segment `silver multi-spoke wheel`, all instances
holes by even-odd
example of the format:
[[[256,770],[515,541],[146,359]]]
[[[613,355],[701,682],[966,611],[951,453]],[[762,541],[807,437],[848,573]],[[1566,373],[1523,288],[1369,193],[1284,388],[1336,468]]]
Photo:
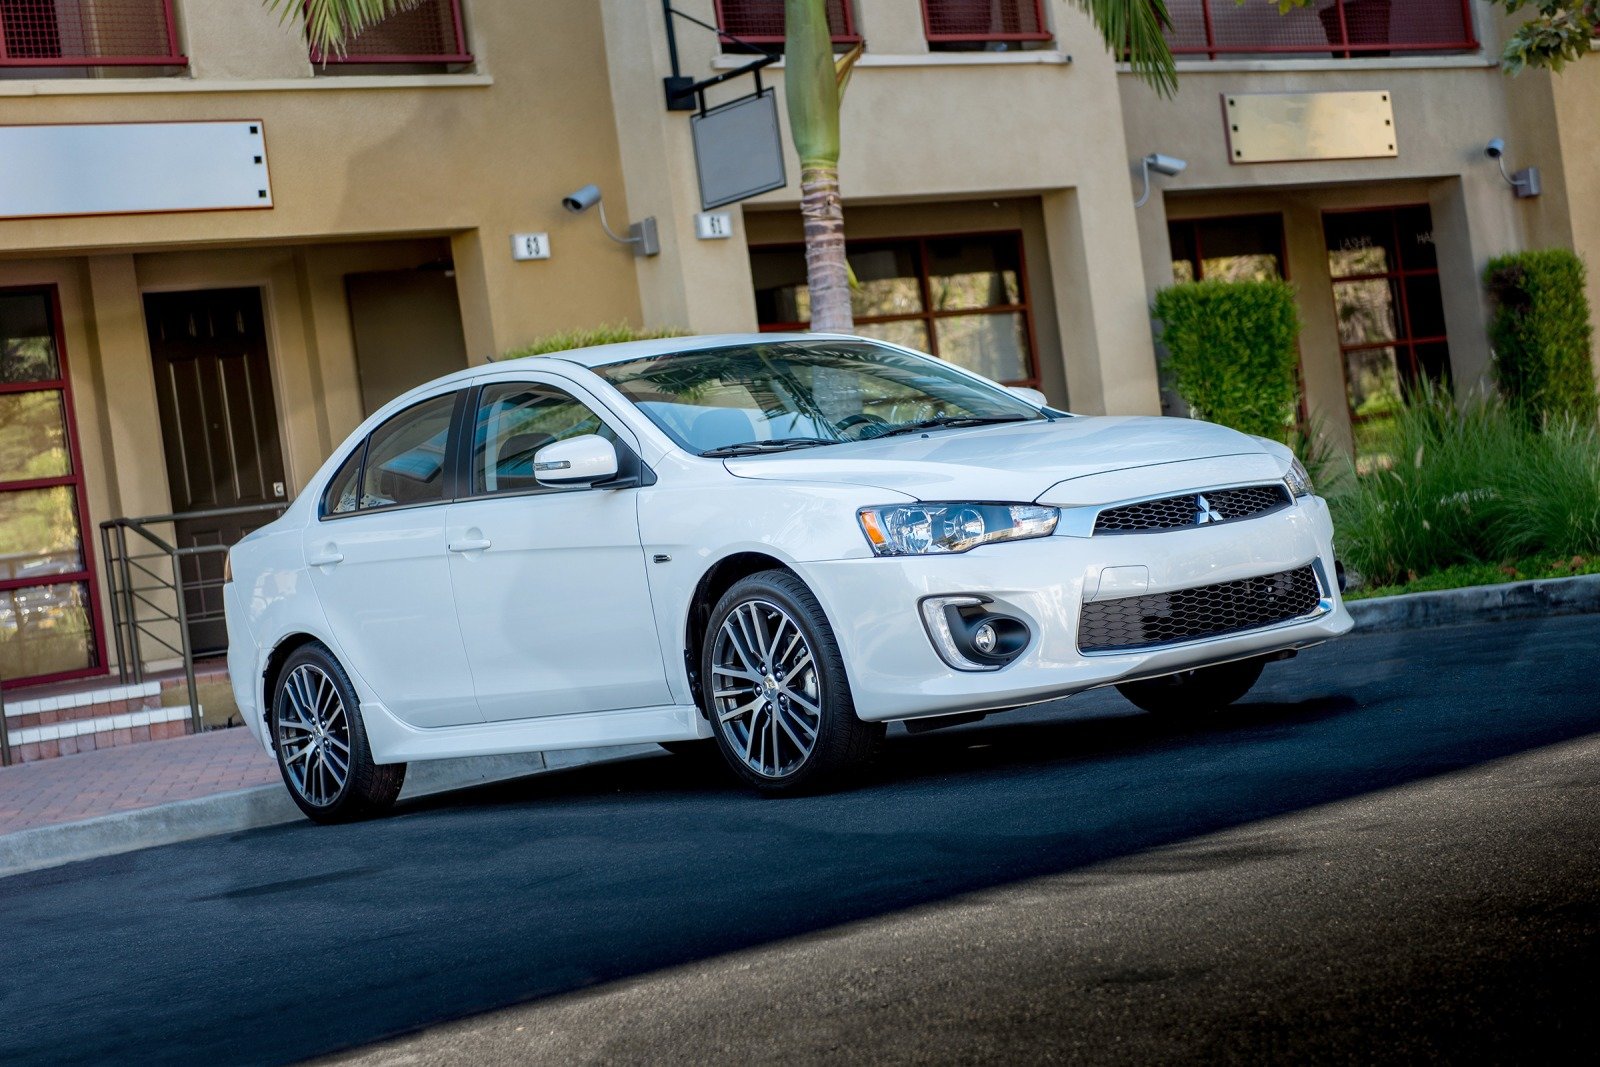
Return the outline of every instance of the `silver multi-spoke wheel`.
[[[351,735],[349,718],[337,684],[324,670],[313,664],[303,664],[294,668],[286,677],[280,690],[276,719],[276,737],[285,774],[294,790],[308,803],[317,807],[325,807],[335,802],[343,793],[351,771]]]
[[[756,599],[740,603],[726,617],[716,635],[710,663],[711,683],[717,721],[735,755],[756,774],[773,779],[786,777],[803,765],[814,749],[822,724],[822,694],[814,652],[800,628],[785,609],[770,601]]]

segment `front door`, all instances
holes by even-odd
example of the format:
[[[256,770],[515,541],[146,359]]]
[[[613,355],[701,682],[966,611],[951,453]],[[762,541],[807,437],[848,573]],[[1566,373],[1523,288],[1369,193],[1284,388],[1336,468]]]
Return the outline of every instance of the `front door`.
[[[147,293],[144,298],[166,463],[174,514],[288,502],[259,288]],[[184,563],[191,644],[196,652],[219,651],[227,646],[221,599],[222,553],[189,556]],[[180,520],[175,525],[178,546],[230,545],[274,516],[268,511],[251,514]]]
[[[533,454],[549,443],[593,432],[617,442],[617,433],[592,408],[558,385],[524,381],[485,385],[478,404],[469,484],[449,510],[445,529],[456,605],[481,710],[489,722],[671,704],[653,613],[639,531],[635,489],[547,489],[533,475]]]

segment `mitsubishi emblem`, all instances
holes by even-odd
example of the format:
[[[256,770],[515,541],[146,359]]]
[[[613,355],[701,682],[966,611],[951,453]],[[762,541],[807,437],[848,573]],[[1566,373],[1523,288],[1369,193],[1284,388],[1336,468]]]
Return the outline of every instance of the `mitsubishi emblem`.
[[[1194,520],[1196,525],[1201,525],[1224,522],[1224,516],[1214,508],[1204,495],[1196,495],[1197,512]]]

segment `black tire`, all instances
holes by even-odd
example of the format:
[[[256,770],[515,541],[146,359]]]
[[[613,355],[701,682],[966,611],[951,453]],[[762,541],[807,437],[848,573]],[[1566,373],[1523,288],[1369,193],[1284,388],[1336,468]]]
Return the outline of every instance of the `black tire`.
[[[347,674],[332,653],[320,644],[307,644],[290,655],[278,677],[269,714],[268,725],[281,774],[292,799],[309,818],[320,823],[348,822],[383,813],[393,806],[403,785],[406,769],[405,763],[378,765],[373,760],[359,711],[359,701]],[[340,755],[348,755],[343,778],[336,783]],[[318,709],[307,715],[302,708]]]
[[[857,716],[838,645],[819,602],[802,581],[790,572],[774,570],[756,573],[739,581],[722,596],[711,614],[701,654],[700,673],[703,703],[710,716],[718,749],[739,780],[768,795],[789,795],[815,792],[834,785],[875,757],[885,732],[884,724],[862,722]],[[728,639],[723,641],[724,624],[738,613],[731,626],[760,616],[770,623],[782,614],[806,646],[786,660],[781,646],[762,664],[762,682],[718,673],[724,666],[743,671]],[[757,736],[771,747],[771,769],[759,772],[746,755],[746,742],[754,756]],[[718,677],[732,686],[754,686],[736,697],[718,697]],[[723,722],[723,714],[743,704],[746,696],[755,706],[747,715]],[[793,648],[788,630],[775,626],[771,644]],[[803,661],[806,650],[810,657],[785,678],[783,663]],[[811,748],[801,752],[806,739]]]
[[[1267,661],[1262,657],[1191,670],[1156,678],[1116,685],[1120,693],[1138,707],[1152,714],[1164,716],[1197,715],[1219,710],[1242,698],[1257,682]]]

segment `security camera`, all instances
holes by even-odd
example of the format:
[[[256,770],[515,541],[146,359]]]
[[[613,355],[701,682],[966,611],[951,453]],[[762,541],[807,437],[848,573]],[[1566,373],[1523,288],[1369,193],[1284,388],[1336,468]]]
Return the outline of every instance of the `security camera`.
[[[1489,141],[1485,147],[1485,153],[1488,158],[1498,160],[1503,156],[1505,149],[1505,141],[1500,138],[1496,138]]]
[[[1167,176],[1177,176],[1185,171],[1188,164],[1185,160],[1156,153],[1153,153],[1146,157],[1145,161],[1149,168],[1160,174]]]
[[[582,213],[600,202],[602,197],[600,188],[593,184],[588,184],[571,193],[562,199],[562,206],[571,213]]]

